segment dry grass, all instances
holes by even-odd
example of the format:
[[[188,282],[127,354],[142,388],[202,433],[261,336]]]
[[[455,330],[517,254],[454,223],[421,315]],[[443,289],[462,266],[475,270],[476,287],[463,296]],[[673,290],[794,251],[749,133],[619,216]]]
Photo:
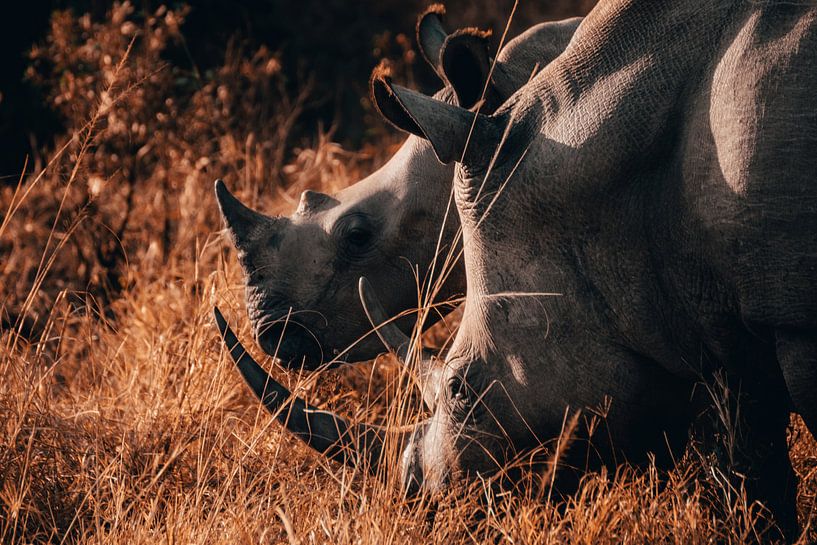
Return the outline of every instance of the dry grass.
[[[483,481],[431,501],[408,502],[398,493],[394,475],[371,476],[360,467],[341,467],[320,459],[281,430],[245,388],[220,345],[211,317],[216,302],[227,312],[242,339],[250,339],[242,301],[242,280],[232,250],[222,241],[211,184],[216,176],[226,176],[244,199],[272,211],[289,211],[298,193],[307,186],[333,190],[355,181],[390,154],[386,146],[354,154],[342,149],[323,133],[313,146],[289,154],[288,130],[309,98],[308,88],[293,97],[280,82],[276,56],[266,51],[232,53],[210,80],[192,83],[171,66],[162,68],[161,53],[168,40],[178,39],[178,23],[185,13],[163,10],[134,27],[128,4],[115,8],[106,24],[64,14],[56,16],[49,43],[34,53],[61,77],[34,71],[52,88],[51,101],[64,106],[70,135],[40,159],[35,174],[0,193],[0,313],[0,540],[4,543],[474,543],[751,543],[763,527],[763,511],[718,479],[713,465],[691,453],[671,472],[623,467],[615,474],[588,474],[576,495],[561,499],[550,494],[551,473],[529,473],[517,491],[502,491]],[[275,376],[313,402],[362,420],[406,423],[421,413],[402,369],[387,358],[307,378],[274,370]],[[810,526],[815,502],[817,445],[796,419],[790,449],[802,482],[799,500],[802,524]],[[393,467],[398,453],[386,452]]]

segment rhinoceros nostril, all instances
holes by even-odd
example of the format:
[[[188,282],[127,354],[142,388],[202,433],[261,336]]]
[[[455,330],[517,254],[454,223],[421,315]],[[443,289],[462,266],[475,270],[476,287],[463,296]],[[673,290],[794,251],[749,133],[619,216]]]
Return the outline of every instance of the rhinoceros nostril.
[[[302,365],[306,368],[311,369],[320,365],[323,360],[323,354],[320,342],[316,335],[305,326],[292,320],[281,319],[272,321],[265,321],[259,324],[256,331],[258,343],[266,353],[279,359],[287,367],[297,367]]]

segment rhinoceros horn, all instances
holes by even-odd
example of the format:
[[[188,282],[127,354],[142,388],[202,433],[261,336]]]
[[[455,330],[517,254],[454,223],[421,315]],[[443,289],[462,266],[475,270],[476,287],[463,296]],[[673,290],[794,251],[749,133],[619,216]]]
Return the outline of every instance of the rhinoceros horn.
[[[396,434],[396,447],[402,449],[412,430],[399,430],[390,432],[383,428],[364,424],[351,425],[344,419],[327,411],[323,411],[294,396],[283,386],[270,377],[267,373],[252,357],[241,344],[216,306],[214,313],[218,329],[231,356],[246,382],[268,411],[272,414],[291,432],[310,447],[332,459],[349,464],[356,464],[364,453],[371,470],[376,471],[379,465],[386,433]]]
[[[365,277],[360,277],[359,282],[359,296],[366,315],[384,346],[389,350],[395,353],[402,363],[406,364],[411,354],[412,340],[397,327],[393,320],[389,319],[380,301],[371,285]],[[439,369],[435,365],[434,355],[430,350],[423,348],[419,355],[417,383],[422,395],[425,405],[433,411],[439,388]]]
[[[223,181],[219,179],[215,183],[215,191],[219,207],[234,245],[240,250],[246,250],[255,229],[263,227],[270,240],[271,231],[279,227],[285,220],[264,215],[249,208],[239,201],[227,188]]]

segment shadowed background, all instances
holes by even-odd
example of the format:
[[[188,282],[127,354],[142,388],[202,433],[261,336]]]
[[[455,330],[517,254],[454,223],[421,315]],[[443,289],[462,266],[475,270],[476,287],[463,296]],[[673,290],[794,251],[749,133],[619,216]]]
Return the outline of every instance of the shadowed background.
[[[429,3],[425,0],[376,1],[327,0],[323,1],[241,0],[227,2],[215,0],[164,3],[169,7],[190,6],[178,32],[182,40],[170,43],[161,55],[176,71],[199,78],[199,84],[208,80],[208,73],[220,66],[230,48],[239,47],[246,52],[252,52],[263,46],[279,54],[288,87],[292,92],[312,77],[314,84],[309,107],[304,114],[304,130],[313,132],[318,121],[326,126],[337,125],[336,137],[344,143],[359,146],[367,135],[367,128],[380,126],[381,122],[370,117],[372,111],[367,99],[367,82],[370,71],[383,56],[401,60],[407,64],[406,74],[425,91],[432,91],[437,84],[435,77],[415,53],[414,26],[416,18]],[[56,133],[66,130],[65,121],[47,99],[48,91],[25,77],[31,48],[46,41],[51,15],[56,10],[67,10],[76,15],[89,14],[93,21],[102,21],[107,17],[112,3],[96,0],[54,0],[50,2],[24,2],[16,4],[14,16],[1,17],[0,43],[3,53],[3,68],[0,72],[0,141],[5,142],[0,154],[0,175],[17,178],[25,155],[51,143]],[[494,43],[498,41],[513,6],[513,1],[454,0],[447,3],[449,27],[476,26],[494,29]],[[534,23],[586,13],[596,1],[592,0],[523,1],[513,20],[511,37]],[[134,2],[135,9],[132,20],[137,24],[163,4],[158,0]]]
[[[50,278],[42,283],[25,314],[18,309],[35,280],[39,259],[24,259],[10,249],[26,240],[0,241],[0,249],[11,254],[0,273],[12,275],[0,292],[5,299],[2,319],[7,325],[21,319],[29,330],[61,289],[80,290],[107,302],[130,282],[124,268],[142,266],[142,273],[173,260],[174,250],[187,248],[186,258],[192,261],[199,229],[218,225],[210,193],[211,180],[221,176],[240,191],[250,191],[249,202],[288,211],[301,190],[334,181],[334,190],[345,184],[340,175],[315,167],[325,157],[309,152],[318,148],[338,170],[357,162],[369,169],[389,153],[389,145],[402,138],[375,113],[368,96],[368,74],[383,57],[392,60],[398,81],[431,93],[441,84],[416,50],[414,31],[417,17],[426,7],[425,1],[219,1],[114,3],[86,0],[21,3],[22,16],[2,18],[5,64],[0,76],[0,189],[16,187],[25,163],[27,179],[37,176],[51,160],[37,208],[27,220],[19,214],[30,248],[37,248],[37,231],[56,225],[62,229],[81,218]],[[447,24],[450,29],[471,25],[494,29],[494,42],[498,42],[513,8],[513,1],[449,2]],[[538,21],[585,13],[593,2],[589,0],[524,2],[514,16],[509,38]],[[63,203],[46,187],[73,171],[79,182]],[[195,217],[185,212],[183,202],[200,202]],[[73,166],[84,137],[88,141],[77,169]],[[66,145],[65,154],[54,153]]]

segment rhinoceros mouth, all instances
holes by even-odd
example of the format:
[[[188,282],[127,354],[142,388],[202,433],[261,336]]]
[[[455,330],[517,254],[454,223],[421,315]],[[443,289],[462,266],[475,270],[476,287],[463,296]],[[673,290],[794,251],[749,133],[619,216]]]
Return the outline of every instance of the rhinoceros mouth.
[[[259,318],[255,325],[255,335],[258,343],[265,353],[277,359],[287,368],[302,368],[311,370],[317,368],[323,364],[326,356],[322,340],[319,333],[287,314],[277,318],[269,315]]]

